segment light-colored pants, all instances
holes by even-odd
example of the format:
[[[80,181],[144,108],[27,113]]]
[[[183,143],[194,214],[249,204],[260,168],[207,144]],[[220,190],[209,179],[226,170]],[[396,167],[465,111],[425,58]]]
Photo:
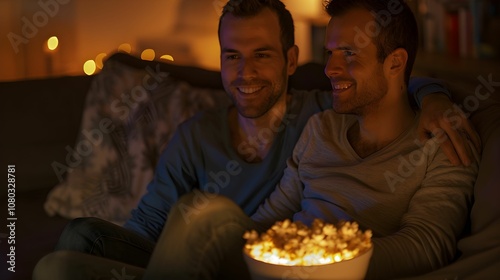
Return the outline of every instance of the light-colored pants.
[[[250,279],[249,273],[242,256],[242,250],[244,242],[243,235],[245,231],[254,227],[251,219],[233,202],[229,199],[199,192],[195,192],[182,197],[172,208],[168,220],[158,241],[146,269],[119,261],[74,251],[63,250],[53,252],[40,260],[33,273],[33,279],[118,279],[173,279],[177,280],[188,279]]]

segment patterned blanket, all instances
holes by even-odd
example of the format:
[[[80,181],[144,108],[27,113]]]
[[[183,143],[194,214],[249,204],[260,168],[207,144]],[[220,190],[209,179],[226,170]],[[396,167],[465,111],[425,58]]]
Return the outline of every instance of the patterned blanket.
[[[193,87],[184,82],[171,78],[169,74],[149,67],[145,69],[136,69],[112,60],[106,62],[103,69],[94,79],[86,99],[79,137],[69,156],[69,169],[64,179],[60,177],[60,183],[54,187],[47,197],[44,208],[48,214],[52,216],[57,214],[67,218],[90,216],[98,217],[121,225],[129,216],[130,211],[137,205],[153,175],[154,169],[161,152],[168,143],[179,124],[201,110],[221,106],[227,106],[230,102],[223,90],[211,90]]]

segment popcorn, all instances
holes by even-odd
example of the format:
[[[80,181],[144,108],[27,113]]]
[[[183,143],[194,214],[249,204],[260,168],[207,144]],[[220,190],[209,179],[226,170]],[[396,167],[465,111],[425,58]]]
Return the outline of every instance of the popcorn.
[[[267,263],[284,265],[299,266],[308,266],[333,263],[351,259],[369,250],[372,246],[371,238],[372,234],[371,230],[362,231],[356,222],[342,222],[336,227],[319,219],[315,219],[310,229],[301,222],[292,222],[288,219],[281,222],[277,222],[268,230],[260,235],[254,230],[245,232],[244,237],[247,241],[244,249],[247,254],[253,258]]]

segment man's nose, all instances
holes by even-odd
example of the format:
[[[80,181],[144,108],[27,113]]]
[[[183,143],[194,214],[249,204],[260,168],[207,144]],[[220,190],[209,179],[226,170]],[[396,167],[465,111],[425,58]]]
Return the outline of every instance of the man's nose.
[[[325,70],[324,71],[327,77],[329,77],[329,78],[341,75],[345,68],[345,63],[344,58],[339,54],[335,54],[335,53],[330,55],[325,66]]]
[[[241,59],[240,62],[239,69],[238,73],[239,77],[247,79],[248,78],[252,78],[256,76],[257,71],[256,66],[253,60],[251,59]]]

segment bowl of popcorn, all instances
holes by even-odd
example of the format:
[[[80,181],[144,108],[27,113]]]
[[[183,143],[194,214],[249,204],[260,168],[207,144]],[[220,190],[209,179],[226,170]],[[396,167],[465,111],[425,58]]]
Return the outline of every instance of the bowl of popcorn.
[[[336,226],[325,222],[319,219],[315,219],[310,228],[300,222],[292,222],[288,220],[278,222],[265,232],[259,235],[255,230],[247,231],[244,235],[246,242],[243,252],[244,258],[253,279],[330,279],[364,279],[373,250],[371,239],[372,234],[370,230],[362,231],[356,222],[341,222]]]

